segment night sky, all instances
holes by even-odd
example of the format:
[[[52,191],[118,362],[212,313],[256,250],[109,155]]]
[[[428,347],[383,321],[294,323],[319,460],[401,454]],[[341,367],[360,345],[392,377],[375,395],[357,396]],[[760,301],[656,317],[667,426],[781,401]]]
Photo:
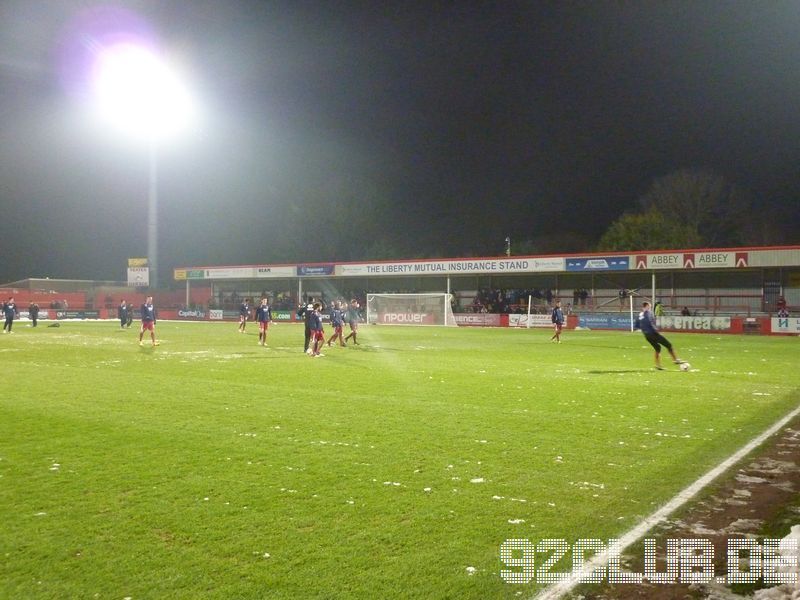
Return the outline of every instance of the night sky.
[[[202,110],[194,129],[159,147],[159,251],[161,280],[167,282],[176,266],[502,254],[509,234],[514,248],[527,240],[553,252],[593,248],[606,227],[626,210],[634,210],[653,180],[684,168],[708,168],[754,194],[757,210],[774,213],[784,232],[778,242],[800,242],[800,5],[797,1],[573,2],[363,2],[155,1],[119,4],[148,27],[165,54],[178,65]],[[93,32],[80,30],[97,12],[92,1],[4,0],[0,10],[0,283],[28,277],[124,279],[127,257],[146,256],[148,161],[146,147],[98,125],[89,114],[75,48]]]

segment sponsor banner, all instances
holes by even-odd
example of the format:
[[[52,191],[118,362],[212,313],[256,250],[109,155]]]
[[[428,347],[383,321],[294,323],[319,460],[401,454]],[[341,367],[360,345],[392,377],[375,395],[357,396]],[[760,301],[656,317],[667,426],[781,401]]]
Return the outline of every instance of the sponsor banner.
[[[145,287],[149,286],[149,267],[129,267],[127,270],[127,282],[129,286],[138,287]]]
[[[212,320],[222,320],[223,318],[223,311],[218,309],[210,309],[209,312],[209,319]]]
[[[566,271],[594,271],[617,270],[629,270],[630,256],[617,256],[615,257],[570,258],[566,258]]]
[[[297,276],[297,268],[294,266],[260,266],[255,268],[255,277],[260,278],[291,278]]]
[[[476,326],[497,327],[501,326],[500,314],[484,313],[456,313],[454,316],[456,323],[460,326]]]
[[[148,258],[128,258],[128,268],[139,267],[148,267],[149,265]]]
[[[204,270],[204,279],[244,279],[253,278],[255,275],[255,267],[226,267],[224,268],[212,268]]]
[[[177,313],[178,318],[193,319],[205,319],[206,315],[206,312],[202,310],[184,309],[179,309]]]
[[[681,253],[660,253],[656,254],[643,254],[635,255],[632,259],[636,269],[678,269],[682,268],[683,262],[683,258]]]
[[[665,330],[678,331],[726,331],[731,329],[731,318],[718,316],[661,316],[656,319],[658,327]]]
[[[771,329],[772,333],[787,333],[800,334],[800,318],[791,318],[793,317],[781,318],[771,318]]]
[[[721,268],[744,267],[749,266],[749,252],[694,252],[690,253],[683,253],[683,259],[682,264],[684,269],[707,268]]]
[[[174,270],[174,280],[227,279],[247,279],[278,278],[292,278],[297,276],[297,267],[293,266],[274,266],[262,265],[262,266],[210,268],[204,269],[193,268],[177,269]]]
[[[551,272],[564,271],[565,267],[565,260],[561,257],[536,258],[528,259],[533,272]]]
[[[303,265],[297,266],[297,276],[326,276],[333,275],[335,268],[333,264],[327,265],[317,265],[311,266]]]
[[[526,314],[509,314],[509,327],[528,327],[529,322],[531,327],[540,328],[551,328],[553,325],[550,315],[540,314],[531,314],[530,316]]]
[[[443,275],[458,274],[493,274],[539,272],[550,271],[555,272],[564,270],[564,258],[510,258],[506,259],[482,259],[460,260],[426,261],[394,262],[367,264],[354,264],[336,265],[335,274],[339,276],[366,276],[439,274]]]
[[[96,319],[100,318],[100,310],[58,310],[56,313],[56,319]]]
[[[173,274],[173,279],[177,281],[190,280],[201,280],[205,278],[205,271],[202,269],[174,269]]]
[[[395,312],[379,312],[377,315],[377,323],[382,324],[429,325],[436,325],[436,319],[434,315],[429,313]]]
[[[296,317],[295,311],[279,310],[272,310],[272,317],[274,321],[294,321]]]
[[[615,329],[630,330],[631,326],[630,318],[630,314],[597,313],[593,314],[583,314],[579,315],[579,319],[578,326],[591,329]]]

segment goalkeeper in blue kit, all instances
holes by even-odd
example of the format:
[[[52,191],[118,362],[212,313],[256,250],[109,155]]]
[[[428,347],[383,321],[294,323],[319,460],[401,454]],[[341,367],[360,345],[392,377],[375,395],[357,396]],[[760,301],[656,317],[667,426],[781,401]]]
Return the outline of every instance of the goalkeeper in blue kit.
[[[666,348],[670,354],[675,364],[681,364],[685,362],[677,357],[672,345],[657,329],[655,316],[653,314],[650,303],[646,301],[642,303],[642,310],[639,314],[634,327],[642,331],[645,338],[655,350],[655,368],[662,371],[664,368],[661,364],[660,354],[662,345]]]

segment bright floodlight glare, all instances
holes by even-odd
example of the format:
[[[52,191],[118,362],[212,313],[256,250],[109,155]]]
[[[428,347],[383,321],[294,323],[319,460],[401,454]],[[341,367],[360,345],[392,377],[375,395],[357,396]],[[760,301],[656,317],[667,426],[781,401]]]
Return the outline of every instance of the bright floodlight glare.
[[[189,93],[169,68],[149,49],[131,44],[119,44],[103,50],[98,55],[94,71],[94,91],[100,114],[104,119],[129,134],[155,141],[168,137],[187,127],[194,117],[195,109]]]

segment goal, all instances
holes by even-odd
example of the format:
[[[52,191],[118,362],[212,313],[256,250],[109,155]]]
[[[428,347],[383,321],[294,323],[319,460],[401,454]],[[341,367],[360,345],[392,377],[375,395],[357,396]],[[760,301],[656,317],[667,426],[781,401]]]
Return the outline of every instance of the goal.
[[[444,293],[419,293],[417,294],[367,294],[367,303],[366,312],[367,322],[372,324],[457,326],[453,313],[451,303],[451,295]]]

